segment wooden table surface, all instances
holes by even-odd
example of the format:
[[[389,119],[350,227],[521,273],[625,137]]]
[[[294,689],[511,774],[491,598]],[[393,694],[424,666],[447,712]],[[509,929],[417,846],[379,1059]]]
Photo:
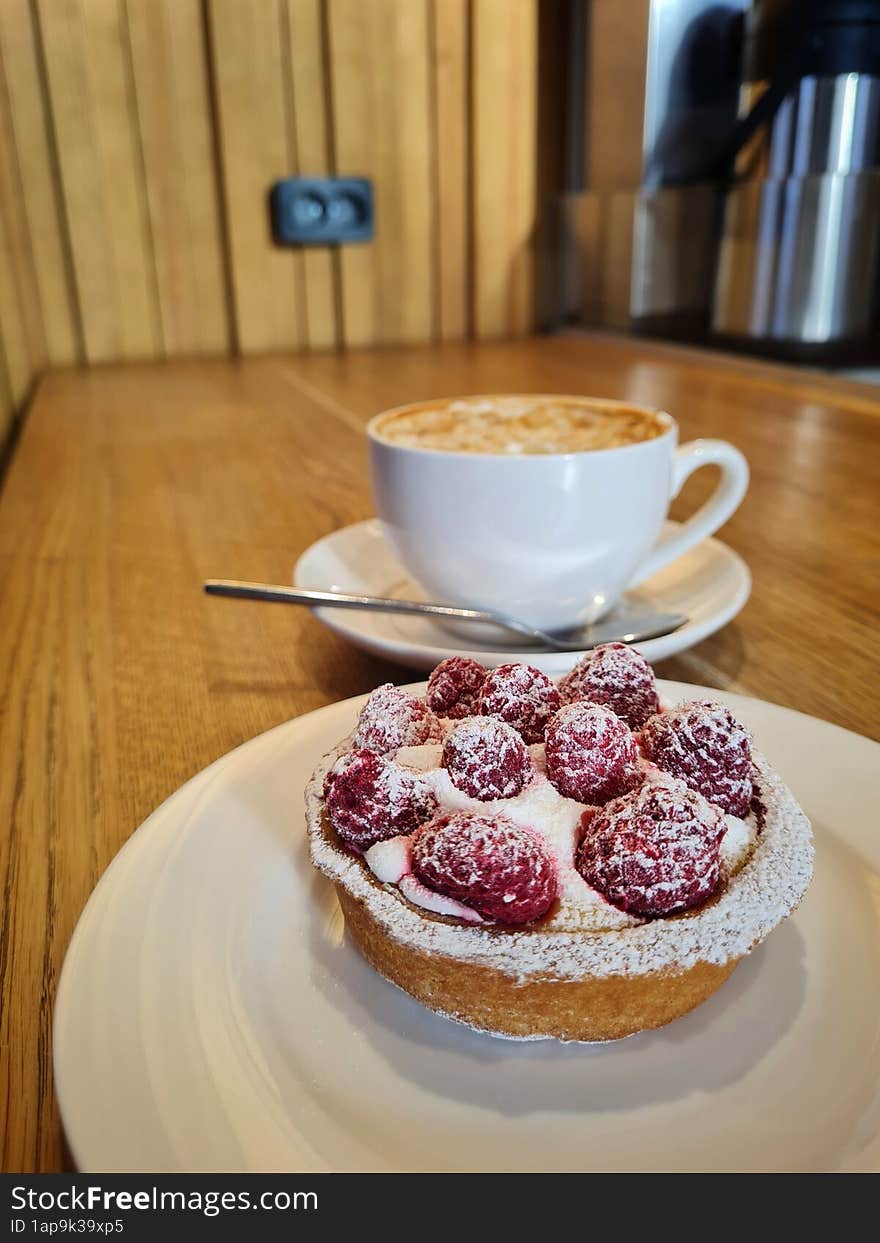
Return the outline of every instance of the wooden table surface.
[[[586,392],[663,406],[678,418],[684,436],[727,437],[746,451],[753,471],[749,496],[722,534],[752,567],[753,597],[736,621],[689,652],[658,667],[659,675],[753,694],[880,737],[877,703],[878,464],[880,391],[797,371],[603,336],[563,336],[510,344],[446,346],[305,357],[119,366],[51,373],[40,384],[0,497],[0,876],[4,885],[0,934],[0,1170],[57,1170],[66,1162],[52,1084],[50,1024],[58,975],[75,922],[95,882],[124,841],[157,804],[204,766],[239,743],[286,719],[412,673],[358,653],[303,611],[207,599],[198,588],[209,575],[288,581],[293,561],[313,540],[371,513],[363,425],[369,414],[401,402],[446,394],[504,390]],[[693,480],[674,512],[685,513],[713,481]]]

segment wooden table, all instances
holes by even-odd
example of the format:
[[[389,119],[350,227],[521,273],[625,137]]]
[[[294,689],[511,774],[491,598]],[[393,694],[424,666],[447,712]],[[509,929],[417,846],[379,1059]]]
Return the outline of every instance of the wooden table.
[[[307,612],[206,599],[198,588],[208,575],[287,581],[296,556],[319,536],[371,514],[363,423],[381,408],[424,396],[502,390],[589,392],[660,405],[679,418],[684,436],[726,436],[747,452],[753,470],[751,493],[722,536],[749,561],[755,580],[752,599],[736,621],[683,656],[662,663],[659,674],[761,696],[877,737],[878,466],[880,391],[803,372],[601,336],[567,336],[510,344],[425,348],[289,358],[119,366],[50,373],[39,387],[0,497],[0,653],[3,705],[0,721],[1,1024],[0,1029],[0,1168],[8,1171],[57,1170],[66,1161],[52,1089],[50,1022],[56,985],[66,946],[89,892],[119,847],[152,809],[198,770],[240,742],[288,718],[411,673],[363,655],[326,631]],[[675,510],[685,512],[713,482],[698,477]]]

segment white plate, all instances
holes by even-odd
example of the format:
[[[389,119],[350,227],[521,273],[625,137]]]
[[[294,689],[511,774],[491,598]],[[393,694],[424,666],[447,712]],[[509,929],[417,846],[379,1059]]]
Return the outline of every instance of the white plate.
[[[601,1047],[499,1041],[439,1018],[380,978],[347,942],[333,889],[308,863],[301,805],[303,787],[317,759],[350,729],[361,699],[339,703],[290,722],[235,750],[192,780],[157,810],[121,851],[98,885],[76,929],[62,972],[55,1012],[54,1059],[59,1102],[72,1153],[83,1171],[558,1170],[866,1170],[880,1162],[880,838],[876,825],[878,745],[836,727],[759,701],[674,683],[660,683],[661,694],[674,700],[707,694],[725,701],[750,726],[815,823],[816,879],[801,909],[757,950],[709,1002],[665,1029]]]
[[[626,595],[609,617],[639,616],[647,612],[672,612],[685,614],[690,621],[674,633],[636,645],[648,661],[660,660],[693,646],[729,622],[741,609],[750,595],[750,573],[740,556],[716,539],[707,539],[635,590]],[[577,653],[548,653],[525,649],[514,641],[507,645],[477,638],[477,627],[471,627],[475,637],[464,640],[429,618],[317,608],[314,614],[329,628],[365,650],[414,669],[430,670],[442,659],[453,654],[470,654],[490,668],[509,661],[527,661],[553,676],[567,671],[577,659]],[[409,578],[386,541],[375,518],[343,528],[319,540],[303,553],[294,568],[293,583],[302,588],[399,598],[426,599],[422,590]]]

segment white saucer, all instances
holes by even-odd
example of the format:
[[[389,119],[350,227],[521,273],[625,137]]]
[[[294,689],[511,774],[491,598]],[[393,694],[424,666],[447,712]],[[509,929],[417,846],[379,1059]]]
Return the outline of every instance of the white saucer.
[[[649,662],[661,660],[693,646],[729,622],[745,604],[751,590],[750,572],[741,557],[716,539],[707,539],[622,599],[609,617],[636,616],[647,612],[682,613],[690,619],[677,632],[636,645]],[[451,654],[470,654],[490,668],[511,661],[527,661],[552,676],[567,672],[578,659],[578,653],[551,653],[529,650],[514,639],[508,644],[494,642],[489,629],[486,641],[457,639],[454,633],[428,618],[317,608],[313,612],[325,625],[365,651],[425,672]],[[384,537],[379,522],[374,519],[347,526],[319,540],[304,552],[294,568],[293,583],[301,588],[399,598],[426,599],[425,593],[408,577]]]
[[[724,701],[749,728],[813,821],[816,838],[815,880],[804,902],[703,1006],[666,1028],[600,1047],[508,1042],[472,1032],[432,1013],[376,975],[347,939],[333,887],[308,862],[302,791],[318,759],[352,728],[362,696],[290,721],[228,754],[177,791],[133,835],[102,877],[75,930],[59,981],[53,1038],[55,1079],[64,1128],[81,1171],[790,1171],[875,1170],[880,1160],[880,836],[875,829],[880,746],[834,726],[763,702],[693,686],[660,682],[664,702],[706,696]]]

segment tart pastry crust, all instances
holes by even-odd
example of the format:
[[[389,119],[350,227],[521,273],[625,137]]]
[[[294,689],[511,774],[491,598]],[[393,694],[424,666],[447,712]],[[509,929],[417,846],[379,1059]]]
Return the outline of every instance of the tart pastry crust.
[[[757,793],[765,810],[763,828],[747,861],[704,906],[672,916],[601,931],[552,930],[542,923],[515,928],[469,924],[413,906],[396,886],[379,882],[362,860],[343,846],[325,815],[323,793],[325,774],[349,743],[344,742],[319,765],[305,793],[312,862],[335,884],[349,934],[365,958],[384,977],[433,1010],[453,1020],[496,1035],[524,1039],[556,1038],[567,1041],[608,1041],[664,1025],[702,1004],[730,975],[738,963],[793,911],[804,895],[812,875],[813,848],[809,822],[792,795],[759,752],[753,751]]]

